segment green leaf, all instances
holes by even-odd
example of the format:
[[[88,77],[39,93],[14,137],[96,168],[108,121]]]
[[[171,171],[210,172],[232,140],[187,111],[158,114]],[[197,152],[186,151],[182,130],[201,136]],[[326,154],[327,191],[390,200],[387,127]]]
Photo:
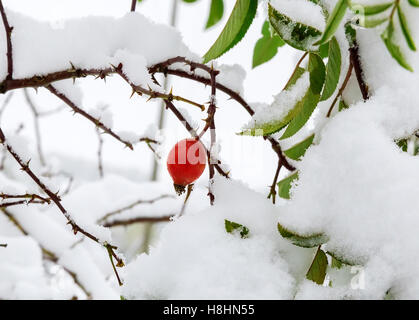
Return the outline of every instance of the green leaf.
[[[407,152],[408,148],[408,144],[407,139],[401,139],[396,142],[399,147],[402,151]]]
[[[224,4],[223,0],[211,0],[211,3],[209,15],[205,28],[206,29],[207,29],[213,26],[221,20],[223,16],[224,12]]]
[[[284,15],[279,12],[268,3],[268,8],[269,20],[271,25],[278,34],[286,43],[295,48],[299,50],[306,51],[317,51],[318,47],[313,45],[316,41],[320,39],[322,32],[313,27],[298,22],[292,21],[288,16]]]
[[[362,27],[367,28],[373,28],[387,21],[388,19],[387,17],[383,18],[378,18],[365,16],[361,16],[356,20],[355,24]]]
[[[328,262],[327,257],[324,251],[319,248],[309,269],[306,275],[306,278],[313,281],[318,284],[322,285],[326,276],[326,269],[327,271]]]
[[[183,0],[183,2],[189,3],[193,3],[197,1],[198,0]]]
[[[351,10],[355,13],[359,15],[366,15],[366,16],[370,15],[374,15],[383,12],[395,4],[393,2],[389,2],[389,3],[380,4],[376,5],[365,5],[353,3],[351,5]]]
[[[306,236],[299,235],[296,233],[289,230],[284,227],[279,223],[278,224],[278,230],[282,237],[289,240],[290,241],[295,245],[300,247],[309,248],[315,247],[327,242],[328,241],[328,237],[323,234],[317,234]]]
[[[295,71],[294,73],[289,80],[284,89],[285,90],[289,90],[301,77],[306,71],[304,68],[298,67]]]
[[[298,179],[298,172],[296,172],[281,180],[277,183],[279,197],[286,199],[290,199],[290,195],[291,183],[296,179]]]
[[[329,42],[322,44],[319,48],[319,52],[318,52],[321,58],[323,58],[323,59],[328,57],[329,51]]]
[[[399,65],[408,70],[412,72],[413,72],[413,68],[409,65],[399,47],[394,42],[394,25],[392,20],[391,20],[388,25],[387,27],[381,35],[381,37],[385,44],[388,50],[391,55],[399,64]]]
[[[318,42],[317,44],[321,44],[329,41],[333,36],[336,31],[346,12],[346,10],[348,6],[347,0],[339,0],[335,6],[326,23],[326,25],[325,29],[321,38]]]
[[[302,100],[298,102],[292,111],[293,115],[295,114],[284,133],[280,139],[288,138],[292,136],[300,130],[308,120],[316,107],[320,99],[320,93],[323,87],[325,79],[325,67],[322,59],[316,54],[310,53],[308,67],[310,75],[310,86],[306,94]]]
[[[353,266],[358,264],[359,263],[355,261],[351,261],[347,259],[346,259],[341,256],[329,251],[325,252],[330,256],[332,257],[332,264],[334,259],[335,260],[337,264],[344,265],[348,265]]]
[[[419,0],[408,0],[409,4],[415,7],[419,7]]]
[[[326,76],[324,89],[321,97],[321,101],[327,100],[332,96],[336,89],[339,81],[341,70],[341,54],[340,47],[335,37],[333,37],[329,44],[329,58],[326,70]]]
[[[341,269],[343,267],[343,263],[339,260],[333,257],[332,256],[331,267],[337,269]]]
[[[262,136],[272,134],[279,131],[287,125],[292,119],[295,115],[296,111],[300,110],[298,102],[294,107],[284,118],[277,120],[261,124],[254,127],[248,130],[245,130],[239,134],[241,135]],[[285,90],[290,90],[292,87],[298,80],[306,71],[302,68],[298,67],[296,71],[292,76],[284,89]]]
[[[409,47],[412,51],[416,51],[416,46],[408,26],[407,20],[400,6],[400,4],[397,5],[397,10],[400,23],[401,27],[403,33],[407,43]]]
[[[287,157],[292,159],[295,160],[300,160],[301,157],[303,157],[306,151],[311,145],[313,141],[315,135],[313,134],[307,138],[290,148],[284,151],[284,153]]]
[[[339,104],[339,109],[338,107],[339,112],[345,109],[348,109],[349,107],[344,101],[343,99],[340,99]]]
[[[204,64],[222,55],[233,47],[243,38],[251,24],[255,16],[257,7],[257,0],[236,0],[236,3],[230,16],[223,30],[213,45],[204,56]]]
[[[266,21],[263,26],[262,31],[263,37],[258,40],[256,44],[254,49],[252,66],[253,68],[270,60],[275,56],[278,50],[278,47],[283,46],[285,43],[279,36],[275,35],[272,38],[269,31],[269,23],[270,22]]]
[[[225,228],[228,233],[232,233],[237,230],[240,234],[241,238],[247,238],[249,233],[249,229],[246,227],[242,225],[235,222],[230,221],[225,219]]]

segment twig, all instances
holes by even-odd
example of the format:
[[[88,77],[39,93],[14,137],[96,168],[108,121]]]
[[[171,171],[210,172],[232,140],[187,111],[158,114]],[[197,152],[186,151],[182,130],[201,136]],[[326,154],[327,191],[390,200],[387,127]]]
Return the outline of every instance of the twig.
[[[274,177],[273,182],[270,188],[270,193],[268,194],[268,198],[269,200],[272,196],[272,200],[273,204],[275,204],[276,198],[276,186],[278,178],[282,164],[281,160],[278,160],[278,163],[276,171]]]
[[[364,100],[365,101],[369,99],[369,89],[367,83],[365,82],[361,64],[359,53],[359,46],[355,38],[352,43],[352,45],[349,49],[350,55],[350,60],[355,72],[358,83],[362,96]]]
[[[23,205],[34,204],[44,204],[46,203],[38,200],[29,201],[25,200],[21,200],[19,201],[10,202],[2,203],[0,205],[0,209],[3,208],[7,208],[13,206],[20,205],[25,204]]]
[[[29,167],[29,161],[25,163],[9,144],[7,142],[4,133],[0,127],[0,143],[2,143],[9,153],[16,161],[24,172],[32,179],[51,200],[58,208],[71,226],[73,230],[74,234],[76,234],[79,232],[94,241],[104,246],[107,250],[111,252],[113,257],[117,260],[118,264],[116,265],[120,267],[124,266],[123,260],[116,254],[114,250],[116,247],[111,245],[106,242],[102,242],[99,238],[88,232],[78,225],[72,218],[66,210],[61,203],[61,200],[57,193],[54,193],[41,181]]]
[[[284,87],[283,90],[284,90],[288,87],[291,82],[291,81],[296,73],[299,67],[305,58],[308,54],[308,52],[305,52],[299,60],[296,65],[293,72],[290,77],[288,81]]]
[[[0,242],[0,247],[6,248],[8,245],[6,244],[1,244]]]
[[[124,220],[114,220],[114,221],[103,224],[104,227],[108,227],[125,226],[137,223],[151,223],[162,222],[166,222],[170,221],[171,218],[174,217],[174,213],[173,215],[162,216],[158,217],[140,217],[132,218]]]
[[[339,98],[340,97],[341,97],[348,83],[352,73],[353,67],[352,61],[350,61],[347,73],[343,83],[339,90],[330,107],[327,113],[326,117],[328,117],[329,118],[333,109]]]
[[[136,8],[137,0],[132,0],[131,5],[130,11],[133,12],[135,12]]]
[[[22,91],[24,91],[24,95],[27,103],[33,115],[34,123],[35,134],[37,143],[37,150],[40,161],[42,166],[45,166],[46,164],[44,155],[43,155],[41,138],[39,122],[39,115],[38,111],[31,98],[27,89],[26,88]]]
[[[80,108],[72,101],[65,95],[57,90],[54,86],[50,85],[47,85],[46,88],[52,93],[59,98],[71,108],[74,112],[79,114],[87,119],[93,123],[98,127],[103,130],[103,131],[122,143],[127,147],[132,150],[133,150],[133,144],[123,139],[111,129],[104,125],[100,120],[95,118]]]
[[[212,66],[210,70],[211,84],[211,91],[210,104],[208,108],[208,116],[206,120],[207,124],[209,124],[210,132],[210,145],[208,161],[209,165],[209,188],[208,195],[210,199],[210,204],[213,205],[214,203],[215,197],[212,191],[214,180],[214,162],[218,163],[218,160],[214,161],[213,156],[214,148],[216,144],[216,140],[215,121],[214,119],[216,110],[216,77],[219,72],[214,70]]]
[[[1,0],[0,1],[0,13],[2,17],[4,27],[6,35],[7,49],[7,66],[8,64],[7,71],[8,73],[6,79],[10,80],[11,79],[13,78],[13,57],[12,48],[11,35],[13,28],[14,27],[10,27],[3,5]]]
[[[0,193],[0,198],[3,199],[30,199],[27,201],[32,201],[37,200],[43,203],[51,204],[51,200],[50,198],[46,198],[36,194],[28,194],[30,193],[22,194],[18,194],[14,195],[10,194]]]
[[[178,217],[182,216],[184,213],[186,206],[188,200],[190,196],[193,189],[194,184],[189,184],[187,187],[187,191],[185,197],[181,210],[179,213]]]
[[[97,153],[98,161],[98,165],[99,177],[102,178],[103,178],[104,174],[103,165],[102,155],[103,145],[103,139],[100,132],[98,127],[96,127],[96,131],[98,139],[98,149]]]
[[[205,111],[205,106],[191,100],[181,97],[182,96],[173,95],[172,88],[169,94],[163,93],[153,90],[149,87],[146,89],[140,86],[133,84],[130,80],[124,73],[122,70],[123,65],[121,64],[114,68],[115,72],[121,76],[131,87],[134,93],[141,95],[145,94],[150,97],[147,101],[158,98],[169,101],[175,101],[173,100],[184,102],[197,107],[201,109],[201,111]]]
[[[126,206],[116,210],[110,212],[106,214],[96,222],[100,223],[106,220],[110,217],[124,212],[125,211],[132,209],[137,206],[143,204],[151,204],[162,199],[169,198],[175,198],[171,195],[165,195],[165,194],[160,196],[153,199],[147,200],[140,199]]]
[[[6,108],[10,102],[12,97],[13,97],[14,91],[13,91],[9,93],[6,97],[1,107],[0,112],[0,121]]]

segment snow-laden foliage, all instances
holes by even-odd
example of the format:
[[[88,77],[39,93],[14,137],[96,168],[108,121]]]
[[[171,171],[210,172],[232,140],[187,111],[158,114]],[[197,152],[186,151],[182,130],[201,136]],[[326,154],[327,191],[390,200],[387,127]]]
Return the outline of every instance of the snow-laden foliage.
[[[416,203],[419,177],[419,101],[417,92],[419,61],[414,44],[419,42],[419,4],[415,1],[359,1],[339,0],[259,1],[237,0],[221,34],[203,57],[190,51],[175,28],[155,23],[139,13],[131,12],[119,18],[89,17],[74,19],[57,24],[44,23],[0,7],[13,29],[11,33],[0,32],[0,90],[9,95],[17,89],[45,87],[73,111],[94,124],[98,135],[98,164],[80,162],[75,151],[74,159],[57,154],[44,157],[38,131],[35,148],[18,130],[0,132],[1,151],[0,168],[0,299],[60,299],[83,298],[108,299],[236,299],[402,299],[419,297],[419,284],[416,274],[419,264],[419,217]],[[130,150],[143,142],[157,158],[165,155],[161,149],[164,139],[155,124],[134,132],[120,128],[114,131],[114,111],[104,103],[85,109],[81,86],[72,80],[92,76],[104,79],[112,74],[135,93],[146,99],[160,99],[194,138],[203,141],[208,151],[209,181],[198,181],[185,198],[177,197],[170,182],[148,181],[149,174],[130,167],[103,167],[103,132]],[[230,168],[222,160],[222,139],[217,140],[215,114],[222,106],[217,100],[220,91],[246,109],[251,118],[235,131],[271,143],[278,165],[272,184],[265,194],[234,178],[234,167]],[[232,50],[242,40],[256,15],[256,9],[266,17],[261,38],[255,47],[256,67],[274,58],[285,44],[300,51],[300,57],[288,82],[273,92],[271,103],[246,102],[243,81],[246,74],[241,65],[225,65],[213,60]],[[210,91],[209,101],[195,102],[162,85],[159,74],[185,78],[206,85]],[[42,112],[37,112],[30,95],[25,91],[26,101],[34,111],[37,129]],[[207,109],[204,117],[196,118],[190,108]],[[208,24],[221,20],[219,14],[211,13]],[[141,42],[132,34],[142,34]],[[8,102],[5,96],[1,113]]]

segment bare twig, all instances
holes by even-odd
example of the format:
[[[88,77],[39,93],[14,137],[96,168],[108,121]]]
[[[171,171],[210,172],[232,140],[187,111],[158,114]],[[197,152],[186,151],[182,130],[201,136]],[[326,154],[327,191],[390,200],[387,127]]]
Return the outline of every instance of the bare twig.
[[[353,66],[359,86],[362,96],[364,100],[365,101],[369,99],[369,89],[367,83],[365,82],[360,59],[359,54],[359,46],[356,40],[354,40],[352,45],[349,49],[350,55],[350,59],[351,63]]]
[[[6,138],[1,128],[0,129],[0,143],[2,143],[9,153],[16,161],[24,172],[30,177],[51,200],[58,208],[71,226],[73,230],[74,234],[76,234],[79,232],[94,241],[104,246],[112,255],[118,262],[117,266],[121,267],[124,266],[123,260],[116,254],[114,250],[116,247],[112,245],[102,241],[97,237],[85,230],[76,223],[61,203],[61,200],[57,193],[53,193],[36,175],[29,167],[29,162],[24,162],[20,157],[14,150],[11,145],[7,144]]]
[[[28,194],[30,193],[22,194],[18,194],[14,195],[10,194],[0,193],[0,198],[4,200],[5,199],[25,199],[30,202],[37,200],[43,203],[51,204],[51,200],[50,198],[46,198],[36,194]]]
[[[301,64],[305,58],[308,54],[308,52],[305,52],[299,60],[296,65],[293,72],[290,77],[288,81],[284,87],[283,90],[284,90],[290,85],[291,81],[296,73]]]
[[[142,217],[132,218],[124,220],[114,220],[110,222],[103,224],[104,227],[108,227],[125,226],[138,223],[149,223],[166,222],[170,221],[171,218],[174,217],[174,213],[173,215],[162,216],[158,217]]]
[[[276,171],[274,177],[273,182],[270,188],[270,192],[268,195],[268,199],[272,197],[272,201],[274,205],[276,201],[276,193],[277,195],[276,188],[277,182],[281,167],[282,167],[282,163],[281,160],[278,160],[278,163]]]
[[[193,189],[194,184],[189,184],[187,187],[187,191],[185,197],[181,210],[179,213],[178,217],[182,216],[183,215],[186,208],[186,205],[189,198]]]
[[[347,73],[343,83],[339,90],[330,107],[327,113],[326,117],[330,117],[332,111],[339,98],[340,97],[341,97],[348,83],[352,73],[353,67],[352,61],[350,61]]]
[[[24,95],[27,103],[29,107],[32,112],[34,121],[34,127],[37,144],[37,150],[41,165],[44,166],[46,165],[45,158],[43,154],[41,136],[40,132],[39,117],[40,116],[38,111],[29,94],[28,90],[25,87],[24,91]]]
[[[103,178],[104,174],[103,165],[102,153],[103,147],[103,139],[101,135],[100,131],[98,127],[96,127],[96,131],[98,139],[98,149],[97,153],[98,161],[98,165],[99,177],[102,178]]]
[[[146,200],[141,199],[121,208],[110,212],[106,214],[101,218],[97,222],[100,223],[115,215],[122,213],[135,207],[142,204],[151,204],[162,199],[169,198],[175,198],[171,195],[167,195],[165,194],[158,197],[152,199]]]
[[[7,70],[7,74],[8,72],[6,79],[12,79],[13,77],[13,57],[12,48],[11,35],[13,28],[14,27],[10,27],[3,5],[1,0],[0,1],[0,13],[2,17],[4,27],[6,35],[7,49],[7,66],[8,64]]]
[[[127,147],[133,151],[133,146],[130,142],[123,139],[111,129],[109,128],[98,119],[95,118],[80,108],[64,94],[58,91],[55,87],[51,85],[47,85],[46,88],[52,93],[59,98],[71,108],[74,112],[79,114],[89,120],[106,133],[110,135],[114,138],[122,143]]]
[[[136,8],[136,5],[138,0],[132,0],[131,2],[131,6],[130,10],[131,12],[135,12]]]
[[[0,246],[1,247],[6,248],[7,246],[7,244],[5,244],[1,243]]]

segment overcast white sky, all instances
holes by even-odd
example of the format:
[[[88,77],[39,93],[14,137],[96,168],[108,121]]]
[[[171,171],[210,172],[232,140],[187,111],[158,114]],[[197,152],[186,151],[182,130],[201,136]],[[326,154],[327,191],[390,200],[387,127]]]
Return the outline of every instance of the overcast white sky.
[[[255,188],[264,188],[271,182],[276,164],[276,159],[268,144],[257,138],[239,137],[235,135],[250,117],[238,104],[227,100],[226,96],[220,95],[218,101],[219,108],[216,115],[218,139],[222,142],[222,157],[232,169],[233,176],[248,183]],[[299,54],[288,47],[280,48],[278,55],[270,62],[252,70],[251,63],[254,44],[259,37],[262,24],[265,19],[263,10],[259,10],[258,15],[251,26],[244,40],[232,50],[219,59],[220,63],[233,64],[238,63],[246,69],[247,75],[244,83],[246,100],[250,102],[269,102],[276,93],[282,88],[292,69]],[[158,105],[152,102],[146,103],[144,99],[136,97],[129,99],[130,89],[118,79],[109,79],[106,84],[98,80],[84,79],[77,82],[84,92],[83,106],[88,110],[101,102],[107,103],[113,112],[115,128],[133,130],[139,133],[143,132],[149,123],[156,122]],[[5,0],[4,5],[9,8],[41,20],[54,22],[66,19],[92,15],[121,16],[129,11],[131,0]],[[44,120],[42,133],[46,151],[63,153],[69,156],[86,159],[96,159],[97,139],[91,124],[83,119],[68,112],[62,114]],[[208,13],[210,0],[199,0],[193,4],[189,4],[179,1],[177,24],[187,46],[202,56],[219,34],[230,13],[235,1],[225,0],[225,13],[223,21],[208,31],[203,31]],[[113,165],[137,168],[147,174],[151,159],[150,152],[144,146],[138,147],[135,152],[124,150],[119,145],[107,137],[104,150],[105,168]],[[144,0],[137,5],[137,11],[157,22],[168,23],[173,0]],[[21,97],[16,97],[2,120],[6,127],[14,129],[23,118],[29,123],[24,134],[31,135],[30,116]],[[204,101],[208,100],[209,91],[204,88],[189,81],[176,79],[173,83],[175,93]],[[187,136],[184,130],[169,113],[166,122],[170,133],[167,147],[171,146],[173,141]],[[44,90],[39,90],[38,96],[33,92],[35,100],[41,109],[51,109],[61,103]],[[195,110],[190,113],[196,120],[203,119],[204,115]],[[166,170],[161,170],[160,179],[169,179]],[[141,42],[141,34],[132,34]]]

